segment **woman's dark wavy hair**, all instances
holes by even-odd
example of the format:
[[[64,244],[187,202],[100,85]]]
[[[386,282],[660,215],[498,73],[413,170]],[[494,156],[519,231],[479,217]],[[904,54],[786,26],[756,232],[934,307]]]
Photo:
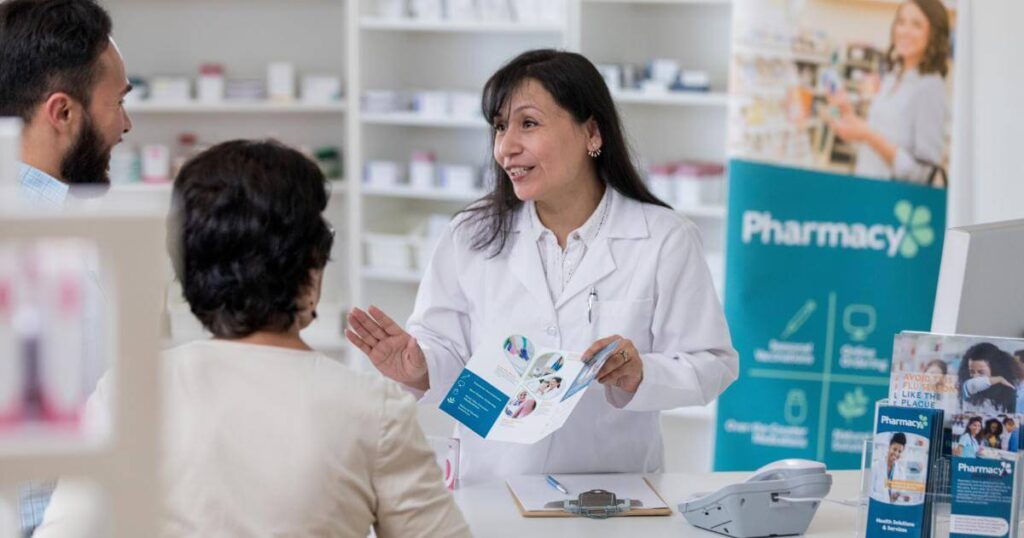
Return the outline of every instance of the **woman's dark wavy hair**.
[[[962,387],[965,382],[970,379],[969,361],[984,361],[988,363],[993,376],[1001,376],[1016,388],[1020,379],[1019,370],[1014,360],[1010,355],[993,344],[988,342],[982,342],[971,347],[964,353],[958,372],[959,387]],[[991,400],[996,407],[1000,407],[1007,413],[1016,413],[1016,390],[1002,384],[997,384],[975,394],[968,398],[968,402],[979,406],[984,400]]]
[[[310,271],[326,266],[333,242],[333,232],[322,215],[328,199],[324,176],[316,164],[302,154],[275,141],[236,140],[219,144],[195,157],[182,168],[174,183],[168,230],[168,242],[177,275],[192,311],[207,329],[218,338],[241,338],[259,330],[284,331],[293,326],[299,309],[297,298],[312,285]]]
[[[648,190],[634,165],[612,97],[601,75],[590,61],[580,54],[549,49],[540,49],[525,52],[514,58],[492,75],[483,88],[482,101],[482,113],[491,126],[492,151],[495,132],[494,121],[508,105],[509,98],[528,80],[536,81],[580,124],[592,118],[596,122],[602,137],[601,155],[593,160],[597,174],[601,181],[625,196],[639,201],[669,207]],[[491,159],[496,184],[488,195],[461,212],[467,216],[460,224],[476,223],[472,249],[477,250],[490,249],[492,257],[498,255],[506,246],[513,222],[514,213],[524,203],[515,196],[511,181],[500,164]]]
[[[930,31],[923,59],[917,70],[923,75],[937,72],[942,78],[947,75],[949,67],[948,63],[951,52],[951,25],[947,9],[941,0],[908,0],[898,8],[910,3],[916,5],[924,14],[929,21]],[[891,65],[900,66],[902,61],[895,53],[895,44],[892,43],[886,55]],[[898,11],[893,23],[893,31],[899,15]]]
[[[971,436],[973,438],[977,441],[982,441],[986,432],[983,424],[982,417],[974,416],[969,419],[967,423],[965,428],[965,432],[970,436],[970,425],[975,422],[976,422],[981,426],[977,435]]]

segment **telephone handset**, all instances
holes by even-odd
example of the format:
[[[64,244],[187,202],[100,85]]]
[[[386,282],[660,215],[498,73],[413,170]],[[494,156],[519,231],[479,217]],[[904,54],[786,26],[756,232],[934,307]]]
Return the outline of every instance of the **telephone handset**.
[[[822,474],[826,473],[826,467],[823,463],[811,460],[799,459],[784,459],[766,465],[760,468],[751,475],[745,482],[754,482],[768,480],[781,480],[790,477],[804,475]]]

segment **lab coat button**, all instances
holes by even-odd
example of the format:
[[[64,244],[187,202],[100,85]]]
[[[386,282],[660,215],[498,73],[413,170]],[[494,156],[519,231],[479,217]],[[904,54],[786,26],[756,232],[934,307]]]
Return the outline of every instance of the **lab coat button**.
[[[546,330],[547,334],[550,336],[555,336],[558,332],[556,327],[554,326],[549,326]]]

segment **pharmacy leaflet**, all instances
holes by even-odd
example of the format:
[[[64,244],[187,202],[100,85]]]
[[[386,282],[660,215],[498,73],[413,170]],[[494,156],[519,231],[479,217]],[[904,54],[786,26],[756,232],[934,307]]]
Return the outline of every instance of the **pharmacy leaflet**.
[[[439,408],[485,439],[526,444],[535,443],[561,427],[581,399],[586,388],[593,382],[604,363],[617,347],[617,341],[603,348],[587,363],[582,362],[580,353],[536,347],[529,337],[518,335],[491,338],[471,358],[441,403]]]
[[[871,485],[866,532],[867,538],[884,538],[888,537],[919,538],[931,536],[932,500],[927,494],[933,489],[933,478],[929,471],[939,456],[943,429],[943,410],[880,405],[878,409],[872,450]]]

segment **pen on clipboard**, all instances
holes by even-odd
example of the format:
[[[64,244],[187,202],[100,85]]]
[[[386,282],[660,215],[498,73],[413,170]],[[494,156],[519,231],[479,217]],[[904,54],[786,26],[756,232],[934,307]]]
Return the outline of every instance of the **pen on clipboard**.
[[[567,489],[553,477],[550,475],[546,475],[545,479],[548,485],[564,494],[568,495],[569,493]]]

